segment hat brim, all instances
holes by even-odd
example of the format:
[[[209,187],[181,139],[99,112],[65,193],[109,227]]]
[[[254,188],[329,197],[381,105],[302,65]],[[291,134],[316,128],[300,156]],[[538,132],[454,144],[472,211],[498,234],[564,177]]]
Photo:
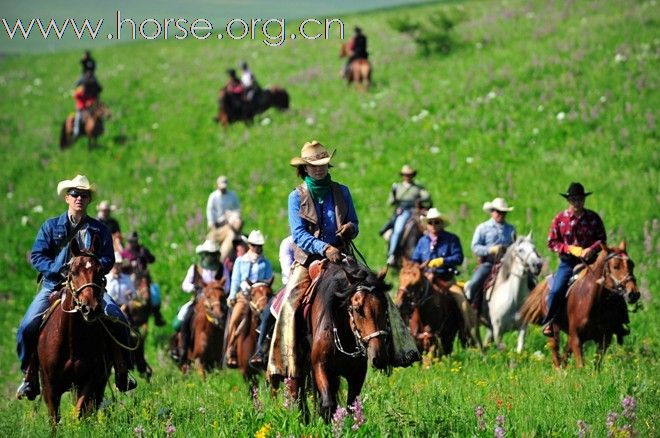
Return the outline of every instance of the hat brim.
[[[423,216],[420,220],[425,224],[423,225],[427,225],[429,220],[441,220],[444,224],[445,227],[451,225],[451,221],[450,221],[449,217],[448,217],[444,215],[439,215],[441,216],[430,218]]]
[[[318,160],[307,160],[301,157],[295,157],[290,160],[290,165],[296,167],[302,165],[306,165],[319,166],[329,164],[334,155],[336,151],[335,149],[329,156]]]
[[[515,209],[514,208],[514,207],[503,208],[499,208],[488,202],[484,204],[483,209],[484,212],[489,213],[495,210],[497,211],[504,212],[509,212]]]
[[[586,192],[583,194],[576,194],[560,193],[560,197],[561,196],[567,199],[572,196],[581,196],[586,197],[592,194],[594,192]]]
[[[96,187],[94,183],[88,186],[84,186],[72,184],[71,181],[62,181],[58,186],[58,196],[65,197],[67,191],[71,189],[75,189],[88,191],[91,193],[96,193]]]

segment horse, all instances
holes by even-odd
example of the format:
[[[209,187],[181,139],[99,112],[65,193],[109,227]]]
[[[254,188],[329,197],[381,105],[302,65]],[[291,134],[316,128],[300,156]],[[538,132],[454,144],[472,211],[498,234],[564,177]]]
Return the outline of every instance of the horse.
[[[287,389],[294,400],[298,399],[303,418],[307,419],[309,413],[306,402],[306,382],[311,379],[320,415],[329,422],[337,407],[337,394],[339,389],[340,377],[344,377],[348,383],[347,404],[352,405],[360,394],[366,375],[368,364],[379,370],[386,370],[389,366],[390,324],[388,314],[387,292],[391,287],[383,281],[387,271],[377,274],[353,261],[338,264],[328,263],[319,276],[316,285],[307,297],[309,307],[300,316],[306,315],[306,321],[297,324],[301,334],[298,339],[307,339],[305,335],[309,332],[309,339],[300,345],[303,370],[301,378],[292,378],[287,383]]]
[[[635,304],[640,297],[634,274],[634,263],[626,253],[626,244],[622,241],[618,247],[608,247],[601,244],[601,250],[593,264],[585,265],[575,281],[569,288],[565,304],[555,319],[553,326],[554,334],[548,341],[552,354],[553,365],[558,368],[565,364],[571,351],[575,356],[576,367],[584,367],[583,348],[584,343],[591,340],[597,343],[595,367],[599,368],[615,333],[621,345],[628,332],[624,326],[628,321],[628,313],[627,304]],[[540,324],[547,309],[548,281],[544,280],[532,292],[521,309],[522,318],[527,323]],[[568,333],[567,345],[562,360],[559,356],[559,330]]]
[[[241,236],[243,222],[239,211],[229,211],[225,213],[227,222],[216,228],[212,228],[207,234],[206,239],[217,242],[220,247],[220,260],[224,260],[231,255],[234,251],[233,243],[234,239]]]
[[[352,61],[348,67],[348,72],[345,72],[343,76],[345,77],[349,86],[354,82],[358,91],[367,91],[371,83],[371,78],[372,70],[370,62],[366,59],[356,59]],[[352,55],[348,43],[341,44],[340,54],[340,58],[349,57]]]
[[[138,346],[134,353],[135,365],[140,375],[149,382],[153,372],[152,369],[146,360],[145,351],[145,342],[148,332],[148,319],[152,312],[151,303],[151,292],[150,294],[151,282],[149,273],[145,271],[139,271],[134,273],[132,277],[136,293],[136,298],[129,303],[126,310],[129,319],[134,326],[139,329],[140,334],[140,338]]]
[[[97,138],[104,133],[104,119],[111,118],[111,113],[107,107],[98,100],[90,107],[83,111],[81,119],[82,124],[80,134],[75,138],[73,134],[74,130],[75,116],[74,114],[69,115],[62,124],[60,135],[60,149],[64,150],[70,147],[82,134],[88,137],[88,148],[91,149],[97,146]]]
[[[222,366],[223,345],[227,307],[224,285],[225,278],[207,283],[203,288],[202,293],[198,296],[191,322],[192,326],[191,331],[193,340],[188,351],[188,360],[194,362],[196,370],[200,376],[205,377],[205,372],[213,368]]]
[[[258,282],[250,285],[249,292],[249,297],[244,294],[239,294],[239,300],[245,300],[247,305],[247,310],[241,322],[236,330],[236,350],[239,368],[246,382],[248,382],[251,390],[257,385],[256,376],[259,372],[249,364],[249,360],[255,352],[257,340],[257,328],[259,324],[259,319],[261,314],[273,293],[272,286],[273,278],[268,282]]]
[[[231,95],[224,88],[220,90],[218,115],[213,120],[226,127],[230,124],[239,121],[244,121],[247,123],[252,123],[255,115],[262,113],[273,107],[282,111],[288,109],[290,105],[290,99],[289,95],[285,89],[274,86],[264,89],[256,90],[253,100],[249,102],[241,100],[239,102],[236,97]]]
[[[91,412],[99,406],[102,401],[105,388],[113,362],[112,351],[118,363],[126,365],[117,349],[111,347],[102,321],[103,313],[102,309],[105,280],[99,261],[95,254],[99,247],[99,240],[95,235],[90,252],[80,249],[75,238],[70,243],[72,258],[69,264],[69,270],[62,292],[62,297],[54,303],[44,318],[38,340],[37,355],[43,387],[43,399],[47,406],[53,424],[58,424],[60,417],[59,410],[61,398],[64,392],[72,389],[79,418]]]
[[[402,266],[404,259],[411,259],[419,239],[424,234],[424,227],[420,220],[419,210],[415,210],[415,211],[405,225],[396,249],[394,254],[395,258],[395,262],[393,268],[397,269]],[[391,237],[391,232],[389,229],[383,236],[388,242]]]
[[[405,259],[399,276],[400,282],[395,301],[403,320],[407,323],[412,336],[417,342],[419,352],[429,352],[436,356],[448,355],[452,353],[454,340],[464,324],[463,317],[455,299],[451,296],[448,287],[440,287],[436,281],[430,281],[423,273],[425,266]]]
[[[487,342],[494,342],[498,347],[501,342],[502,335],[507,332],[518,328],[518,337],[516,351],[521,354],[527,329],[527,324],[521,322],[517,317],[517,312],[529,294],[528,274],[539,275],[543,265],[543,261],[537,251],[532,239],[531,231],[527,236],[519,237],[507,250],[501,261],[502,264],[498,272],[494,284],[484,294],[480,314],[484,316],[485,324],[488,329]],[[468,290],[471,286],[469,281],[464,288]],[[472,292],[467,295],[474,297],[476,293]]]

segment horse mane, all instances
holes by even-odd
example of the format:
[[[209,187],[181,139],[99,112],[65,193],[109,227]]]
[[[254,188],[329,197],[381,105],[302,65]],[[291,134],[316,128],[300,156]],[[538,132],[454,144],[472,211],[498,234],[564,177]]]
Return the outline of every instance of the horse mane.
[[[519,244],[524,237],[518,237],[514,243],[508,247],[504,255],[501,260],[502,265],[499,271],[499,276],[500,274],[504,280],[510,276],[512,267],[515,260],[515,249]]]

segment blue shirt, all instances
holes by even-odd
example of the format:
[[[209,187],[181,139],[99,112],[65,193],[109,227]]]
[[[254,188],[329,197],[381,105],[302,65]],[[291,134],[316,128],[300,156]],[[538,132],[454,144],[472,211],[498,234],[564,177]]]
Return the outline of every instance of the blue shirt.
[[[49,219],[43,223],[37,235],[32,248],[31,257],[32,264],[43,276],[43,288],[52,289],[63,280],[66,270],[65,266],[72,257],[69,250],[69,235],[73,229],[68,217],[68,211],[60,216]],[[100,244],[96,254],[101,265],[102,275],[109,273],[114,263],[114,253],[111,234],[107,228],[99,221],[89,216],[84,216],[83,224],[76,233],[76,239],[80,248],[90,250],[93,236],[98,236]]]
[[[516,232],[514,227],[508,223],[499,224],[493,218],[477,226],[472,240],[471,249],[477,256],[484,257],[489,255],[489,249],[496,245],[500,245],[507,247],[513,243],[516,237]]]
[[[419,240],[412,256],[412,262],[421,263],[440,257],[444,259],[443,266],[434,269],[434,273],[441,275],[447,273],[447,268],[454,267],[461,265],[464,257],[459,239],[457,235],[442,230],[438,236],[436,241],[432,242],[431,238],[428,234],[424,234]]]
[[[288,203],[288,211],[289,223],[292,233],[294,243],[302,249],[306,254],[315,254],[323,256],[324,248],[329,244],[335,246],[340,244],[340,239],[335,235],[338,229],[335,214],[335,205],[332,193],[330,189],[321,203],[314,202],[317,216],[320,224],[321,232],[318,238],[308,232],[306,226],[307,221],[300,217],[300,194],[296,188],[289,194]],[[351,195],[347,187],[340,184],[340,189],[346,203],[347,209],[346,222],[352,222],[355,226],[355,236],[359,233],[358,221]]]
[[[250,262],[248,253],[236,258],[231,277],[231,285],[229,299],[234,299],[238,291],[239,291],[241,282],[248,280],[252,283],[263,281],[268,281],[273,277],[272,264],[264,256],[260,256],[255,263]]]

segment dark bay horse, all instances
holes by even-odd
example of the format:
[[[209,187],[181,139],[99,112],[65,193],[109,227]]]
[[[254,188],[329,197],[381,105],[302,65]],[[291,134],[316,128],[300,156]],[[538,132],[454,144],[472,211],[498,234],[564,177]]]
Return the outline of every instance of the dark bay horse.
[[[372,70],[370,62],[366,59],[356,59],[350,63],[348,74],[345,77],[348,84],[355,83],[357,91],[367,91],[371,83],[371,78]],[[340,58],[349,57],[353,54],[349,48],[348,43],[341,44],[340,54]]]
[[[610,248],[603,245],[597,259],[593,264],[586,266],[569,289],[565,305],[555,320],[553,337],[548,338],[554,366],[559,367],[566,362],[571,351],[574,355],[577,368],[583,366],[583,344],[590,340],[597,343],[596,368],[600,367],[605,353],[616,333],[619,343],[623,343],[623,337],[627,334],[624,326],[628,321],[627,303],[632,304],[638,301],[640,296],[633,271],[634,263],[627,254],[624,241],[618,247]],[[521,309],[521,316],[525,322],[540,324],[547,309],[547,295],[549,290],[546,279],[532,291]],[[567,345],[563,359],[559,357],[559,330],[568,333]]]
[[[220,90],[218,115],[213,119],[218,123],[226,127],[230,124],[239,121],[244,121],[250,124],[256,115],[264,112],[272,107],[283,111],[289,108],[290,104],[290,100],[289,95],[285,89],[277,87],[268,87],[270,88],[257,90],[252,102],[242,101],[237,101],[235,97],[226,92],[224,88]]]
[[[224,335],[227,311],[227,305],[224,287],[225,282],[223,278],[211,282],[205,285],[195,305],[194,314],[191,321],[192,327],[191,331],[193,338],[188,354],[188,360],[195,362],[195,367],[200,376],[205,377],[205,372],[215,367],[221,367],[222,361]]]
[[[247,303],[247,310],[242,321],[236,329],[236,350],[239,367],[244,378],[250,385],[250,389],[256,386],[257,382],[256,377],[260,371],[250,366],[249,360],[255,352],[257,339],[258,335],[256,330],[259,324],[259,319],[261,314],[273,293],[272,286],[273,278],[268,282],[258,282],[250,285],[250,294],[249,301],[244,294],[239,294],[239,300],[245,300]]]
[[[69,115],[62,124],[60,135],[60,150],[68,149],[80,136],[85,135],[88,139],[88,147],[91,149],[97,145],[98,137],[102,135],[104,131],[104,119],[110,118],[111,114],[108,108],[98,100],[95,104],[82,113],[82,126],[78,137],[73,136],[74,129],[75,115]]]
[[[454,340],[463,324],[461,311],[447,288],[441,288],[436,284],[427,279],[423,272],[425,266],[406,260],[399,274],[400,284],[395,301],[403,319],[408,325],[412,336],[417,341],[419,352],[430,352],[437,356],[448,355],[452,353]]]
[[[315,292],[309,299],[310,308],[302,313],[307,315],[306,322],[311,338],[311,345],[303,340],[303,376],[311,376],[312,387],[318,396],[320,415],[329,422],[337,407],[337,397],[340,377],[344,377],[348,382],[347,404],[352,405],[362,389],[369,362],[375,369],[386,369],[389,365],[388,346],[389,332],[388,303],[385,295],[390,288],[384,281],[385,271],[378,275],[353,261],[339,265],[330,263],[320,275]],[[305,394],[306,378],[292,379],[287,389],[294,398],[298,398],[303,416],[307,419],[308,413]],[[307,339],[304,335],[298,339]]]
[[[417,243],[424,232],[424,227],[420,220],[420,210],[415,210],[410,219],[406,223],[401,237],[394,254],[395,256],[395,268],[399,268],[402,266],[404,259],[411,259]],[[390,232],[388,239],[392,237]]]
[[[53,422],[59,422],[59,409],[61,398],[64,392],[72,390],[77,410],[80,416],[96,409],[102,401],[105,388],[113,362],[111,351],[118,355],[117,360],[124,363],[118,351],[113,350],[104,328],[99,320],[103,315],[102,305],[104,289],[104,279],[99,261],[94,254],[98,248],[99,242],[95,235],[90,252],[80,251],[76,239],[71,240],[70,249],[73,257],[69,263],[69,270],[61,300],[43,324],[38,341],[37,353],[43,387],[43,397]]]
[[[146,360],[145,351],[145,342],[148,332],[148,318],[152,311],[151,306],[151,295],[150,291],[151,283],[149,273],[145,271],[138,271],[133,274],[132,277],[136,293],[136,298],[129,303],[127,307],[127,313],[132,324],[140,333],[140,340],[137,348],[134,353],[135,365],[139,373],[148,381],[149,381],[153,372],[152,369]]]

